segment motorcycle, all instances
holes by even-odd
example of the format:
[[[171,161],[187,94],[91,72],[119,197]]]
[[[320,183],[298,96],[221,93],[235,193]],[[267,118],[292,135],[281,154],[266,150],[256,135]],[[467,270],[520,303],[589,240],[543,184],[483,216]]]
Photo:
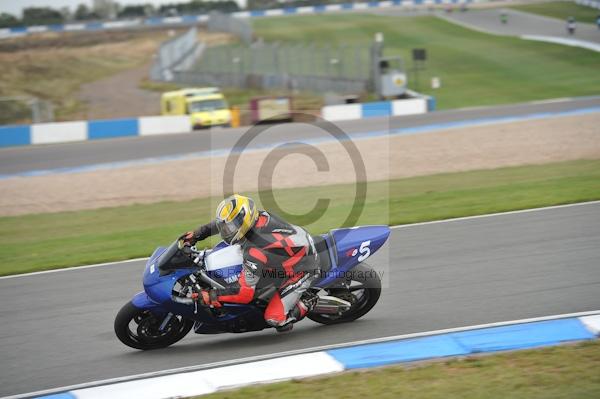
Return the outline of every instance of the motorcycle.
[[[237,281],[242,271],[243,256],[240,245],[231,245],[221,242],[211,249],[201,250],[185,245],[181,236],[168,247],[158,247],[147,261],[143,275],[144,291],[137,294],[121,308],[115,319],[114,330],[120,341],[130,347],[142,350],[163,348],[178,342],[193,328],[196,334],[239,333],[262,330],[270,327],[263,318],[264,310],[277,288],[273,286],[258,290],[253,301],[248,304],[237,304],[223,303],[221,307],[213,307],[205,305],[197,299],[199,290],[222,288]],[[390,233],[388,226],[361,226],[363,227],[335,229],[326,234],[311,237],[318,256],[320,273],[306,292],[316,296],[316,304],[307,315],[309,319],[322,324],[334,324],[353,321],[367,314],[376,305],[381,293],[381,281],[377,272],[363,262],[385,243]]]

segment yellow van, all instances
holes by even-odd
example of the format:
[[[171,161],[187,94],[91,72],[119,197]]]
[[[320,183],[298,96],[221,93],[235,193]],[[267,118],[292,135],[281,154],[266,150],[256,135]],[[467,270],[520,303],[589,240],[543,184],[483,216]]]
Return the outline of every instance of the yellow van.
[[[231,114],[227,102],[219,89],[211,86],[206,88],[189,88],[163,93],[161,100],[161,115],[190,115],[192,125],[194,129],[213,126],[225,126],[229,127],[231,123]]]

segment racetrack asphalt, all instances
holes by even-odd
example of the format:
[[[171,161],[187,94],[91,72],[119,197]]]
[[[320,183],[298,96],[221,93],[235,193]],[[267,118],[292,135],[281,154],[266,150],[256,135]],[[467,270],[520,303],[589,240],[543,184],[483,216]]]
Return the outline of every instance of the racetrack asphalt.
[[[300,322],[291,334],[278,335],[273,329],[252,333],[199,336],[191,333],[179,343],[169,348],[146,352],[130,349],[119,342],[112,331],[114,315],[140,288],[144,260],[98,267],[0,279],[1,333],[0,395],[18,394],[103,379],[284,351],[372,338],[518,319],[600,309],[600,202],[541,210],[402,227],[393,230],[388,244],[367,261],[383,273],[385,287],[380,301],[370,313],[360,320],[345,325],[322,326],[308,320]]]
[[[452,22],[456,22],[472,28],[496,34],[521,36],[522,35],[536,35],[566,38],[586,41],[594,43],[600,43],[600,32],[597,27],[592,24],[582,23],[576,23],[575,35],[569,35],[566,29],[566,18],[562,21],[558,19],[506,8],[493,8],[482,10],[470,10],[466,12],[457,12],[438,14],[441,17]],[[507,15],[507,23],[502,25],[500,17],[503,12]]]
[[[37,171],[43,171],[61,169],[75,169],[92,165],[102,165],[121,162],[137,161],[155,157],[179,157],[209,151],[227,151],[249,130],[249,127],[230,129],[219,129],[196,131],[191,134],[177,134],[102,140],[98,141],[20,147],[0,149],[0,176],[4,177]],[[388,132],[392,129],[399,129],[430,126],[473,120],[502,118],[542,113],[555,113],[600,106],[600,96],[555,101],[519,104],[433,112],[427,114],[398,117],[380,117],[349,121],[337,122],[337,126],[351,137],[370,132]],[[252,141],[250,148],[281,143],[288,143],[299,140],[329,139],[333,137],[320,127],[299,123],[293,123],[272,127]]]

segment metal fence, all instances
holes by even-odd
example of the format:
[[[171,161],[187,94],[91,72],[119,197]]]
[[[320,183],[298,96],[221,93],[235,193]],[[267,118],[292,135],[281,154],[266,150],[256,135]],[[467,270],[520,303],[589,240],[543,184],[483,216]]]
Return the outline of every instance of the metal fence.
[[[214,32],[226,32],[240,37],[242,44],[207,47],[198,40],[195,28],[180,36],[163,43],[158,51],[157,58],[151,70],[151,79],[156,80],[174,81],[181,84],[264,89],[286,89],[317,92],[356,93],[366,92],[373,88],[373,57],[372,46],[360,45],[337,45],[321,46],[310,43],[285,44],[277,43],[266,43],[256,39],[249,21],[234,18],[229,15],[213,12],[207,22],[207,30]]]
[[[54,121],[54,110],[51,102],[34,97],[22,96],[13,96],[9,97],[0,97],[0,125],[16,123],[41,123]]]
[[[151,79],[156,80],[164,80],[169,81],[173,80],[174,73],[178,70],[186,70],[190,68],[201,55],[205,47],[204,43],[197,40],[197,29],[193,27],[185,33],[181,35],[162,43],[156,55],[156,59],[151,67],[150,74]]]
[[[221,46],[207,49],[191,70],[178,70],[175,74],[174,80],[186,84],[207,84],[220,86],[264,89],[281,88],[319,92],[357,93],[368,91],[371,80],[372,64],[370,46],[320,46],[312,44],[286,44],[257,42],[249,46]]]
[[[232,34],[239,37],[244,43],[249,44],[253,42],[254,38],[254,34],[253,29],[249,21],[245,19],[235,18],[228,14],[224,14],[213,10],[209,15],[206,25],[209,32],[224,32]]]

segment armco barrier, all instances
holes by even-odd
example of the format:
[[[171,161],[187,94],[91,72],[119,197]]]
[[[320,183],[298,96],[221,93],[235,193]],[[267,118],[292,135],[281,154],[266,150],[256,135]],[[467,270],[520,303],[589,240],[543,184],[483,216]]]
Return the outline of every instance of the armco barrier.
[[[0,147],[72,142],[134,136],[191,132],[192,128],[189,117],[185,116],[156,116],[124,119],[62,122],[15,126],[0,126]]]
[[[141,397],[148,399],[157,399],[201,395],[227,389],[255,384],[302,378],[364,368],[447,357],[551,346],[563,343],[596,339],[600,331],[600,310],[567,315],[562,315],[429,332],[412,334],[339,345],[335,348],[328,347],[303,350],[264,359],[243,359],[231,361],[229,365],[217,364],[199,368],[190,367],[166,372],[161,375],[124,377],[120,379],[110,380],[25,395],[19,397],[37,397],[47,399],[94,399],[99,398],[126,399]]]
[[[73,122],[69,122],[47,123],[31,125],[31,144],[39,144],[60,143],[78,141],[83,141],[87,139],[87,123],[83,121],[77,121]]]
[[[166,132],[177,133],[184,133],[190,131],[190,120],[188,116],[154,116],[150,117],[142,117],[138,118],[139,135],[144,136],[162,134]]]
[[[373,117],[413,115],[426,113],[435,110],[436,103],[434,97],[426,96],[419,96],[414,98],[408,99],[362,103],[345,104],[324,106],[322,109],[322,115],[324,119],[331,121],[337,121],[357,119]]]
[[[101,120],[60,122],[14,126],[0,126],[0,147],[74,142],[92,140],[97,140],[121,137],[142,136],[165,134],[187,133],[193,130],[188,116],[150,116],[145,117],[109,120]],[[378,116],[394,116],[420,114],[433,110],[435,106],[435,101],[432,97],[423,96],[405,100],[384,101],[368,103],[361,103],[326,106],[322,109],[323,118],[333,122],[337,121],[366,118]]]
[[[10,37],[43,32],[82,31],[92,31],[116,29],[124,29],[149,26],[193,25],[207,20],[209,15],[203,14],[201,15],[187,15],[171,17],[154,17],[102,22],[76,23],[60,25],[53,25],[5,28],[0,30],[0,39]],[[265,10],[239,11],[231,14],[238,18],[263,17],[300,14],[309,14],[340,11],[341,10],[362,10],[370,8],[383,8],[395,6],[424,6],[448,4],[467,4],[484,0],[393,0],[389,1],[377,1],[365,3],[351,3],[296,7],[291,7]]]
[[[88,121],[88,139],[92,140],[121,137],[134,136],[139,135],[138,123],[138,119],[119,119],[115,120],[108,120]]]
[[[31,144],[31,126],[0,126],[0,147],[18,146]]]

